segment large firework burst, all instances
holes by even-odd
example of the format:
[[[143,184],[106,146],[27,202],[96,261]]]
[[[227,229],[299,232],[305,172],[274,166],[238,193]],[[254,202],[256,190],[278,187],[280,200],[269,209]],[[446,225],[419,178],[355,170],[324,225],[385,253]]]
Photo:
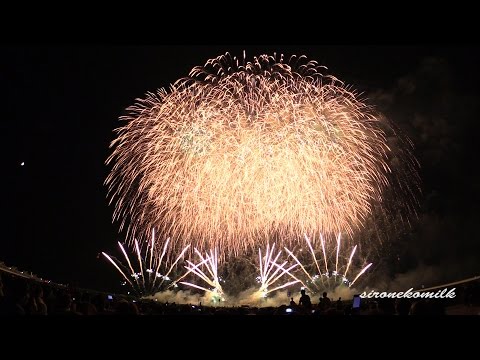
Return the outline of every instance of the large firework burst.
[[[305,232],[312,234],[335,234],[343,230],[351,236],[372,211],[372,203],[381,203],[383,190],[389,185],[389,169],[387,162],[391,149],[387,145],[385,126],[372,108],[360,100],[355,92],[333,77],[322,75],[323,68],[303,57],[292,57],[287,61],[282,57],[262,55],[250,62],[240,61],[228,53],[191,70],[189,77],[177,81],[169,90],[161,89],[156,94],[150,93],[131,107],[124,126],[118,129],[118,138],[111,143],[114,150],[107,162],[114,165],[106,181],[111,201],[115,201],[114,219],[121,221],[120,229],[127,228],[128,238],[144,238],[156,227],[180,249],[190,242],[198,249],[218,248],[223,254],[237,254],[265,243],[273,237],[285,245],[297,242]]]

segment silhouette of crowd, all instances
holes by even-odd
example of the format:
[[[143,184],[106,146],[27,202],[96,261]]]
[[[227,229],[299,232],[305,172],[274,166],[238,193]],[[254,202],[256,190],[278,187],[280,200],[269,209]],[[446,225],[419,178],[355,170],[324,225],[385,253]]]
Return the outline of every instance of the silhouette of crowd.
[[[46,316],[133,315],[268,315],[284,315],[288,316],[301,315],[311,316],[334,315],[445,315],[447,306],[458,306],[471,307],[480,306],[480,280],[458,287],[458,296],[454,299],[447,300],[443,299],[361,299],[361,306],[357,308],[352,308],[352,300],[343,300],[339,298],[335,301],[329,298],[327,292],[323,292],[316,303],[302,288],[299,297],[291,296],[289,303],[278,307],[261,307],[241,306],[237,307],[207,306],[201,304],[180,304],[141,299],[132,296],[118,295],[110,295],[106,293],[82,290],[66,286],[61,286],[50,283],[42,283],[6,273],[0,272],[0,316]]]

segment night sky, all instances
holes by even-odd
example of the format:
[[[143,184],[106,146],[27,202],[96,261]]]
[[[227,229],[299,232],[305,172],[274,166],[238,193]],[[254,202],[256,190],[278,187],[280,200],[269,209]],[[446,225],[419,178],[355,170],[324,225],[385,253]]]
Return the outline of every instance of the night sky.
[[[438,281],[459,279],[480,274],[480,242],[478,238],[480,180],[477,169],[480,106],[479,89],[480,48],[469,46],[250,46],[96,46],[33,47],[3,47],[0,51],[2,177],[2,234],[0,238],[0,261],[57,282],[73,282],[83,287],[101,290],[114,288],[120,279],[104,258],[97,258],[98,252],[116,253],[118,223],[112,224],[113,205],[108,207],[107,190],[103,183],[109,171],[104,162],[110,153],[109,144],[114,138],[113,130],[120,125],[118,119],[135,100],[188,74],[191,68],[228,51],[239,57],[245,48],[248,57],[264,53],[304,54],[329,68],[329,73],[360,90],[410,137],[415,145],[415,154],[420,162],[423,194],[420,199],[421,207],[408,246],[409,271],[429,269],[437,274]]]

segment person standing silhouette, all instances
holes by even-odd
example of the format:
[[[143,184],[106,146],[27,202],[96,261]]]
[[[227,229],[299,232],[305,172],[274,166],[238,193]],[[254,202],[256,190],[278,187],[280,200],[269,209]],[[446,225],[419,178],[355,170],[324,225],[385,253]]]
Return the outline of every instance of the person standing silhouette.
[[[301,292],[301,296],[299,300],[299,306],[301,306],[306,309],[311,309],[312,306],[311,301],[309,295],[307,295],[305,289],[302,289]]]

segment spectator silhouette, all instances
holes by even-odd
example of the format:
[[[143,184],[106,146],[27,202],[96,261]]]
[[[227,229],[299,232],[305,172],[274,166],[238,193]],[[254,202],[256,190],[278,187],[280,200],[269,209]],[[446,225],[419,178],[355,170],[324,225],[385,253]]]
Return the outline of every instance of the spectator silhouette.
[[[27,283],[22,279],[12,279],[11,283],[7,284],[5,298],[2,302],[0,306],[0,315],[27,315],[26,308],[28,302],[30,294],[29,293],[29,287]]]
[[[47,315],[48,313],[48,308],[44,300],[44,294],[42,286],[38,285],[37,285],[34,290],[33,294],[36,300],[37,308],[37,314],[40,315]]]
[[[301,292],[301,296],[299,300],[299,306],[301,306],[306,309],[311,309],[312,306],[311,301],[309,295],[307,295],[305,289],[302,289]]]
[[[343,309],[343,305],[341,297],[340,296],[336,303],[336,309],[340,311],[344,310]]]
[[[80,315],[80,314],[73,310],[72,307],[72,300],[71,296],[68,292],[64,291],[61,291],[57,298],[55,315],[60,316],[65,316]]]
[[[31,290],[31,295],[28,302],[27,307],[27,311],[29,315],[47,315],[48,313],[47,305],[45,303],[43,299],[43,290],[41,286],[36,283]]]
[[[323,292],[323,298],[322,296],[319,300],[319,309],[320,311],[324,311],[328,310],[331,306],[331,301],[327,296],[327,292]]]
[[[97,310],[95,306],[91,302],[91,298],[89,293],[87,292],[86,292],[81,295],[81,300],[77,306],[77,310],[84,315],[95,315],[97,314]]]
[[[118,315],[139,315],[139,311],[138,308],[135,303],[130,303],[126,300],[122,299],[116,305],[115,314]]]

